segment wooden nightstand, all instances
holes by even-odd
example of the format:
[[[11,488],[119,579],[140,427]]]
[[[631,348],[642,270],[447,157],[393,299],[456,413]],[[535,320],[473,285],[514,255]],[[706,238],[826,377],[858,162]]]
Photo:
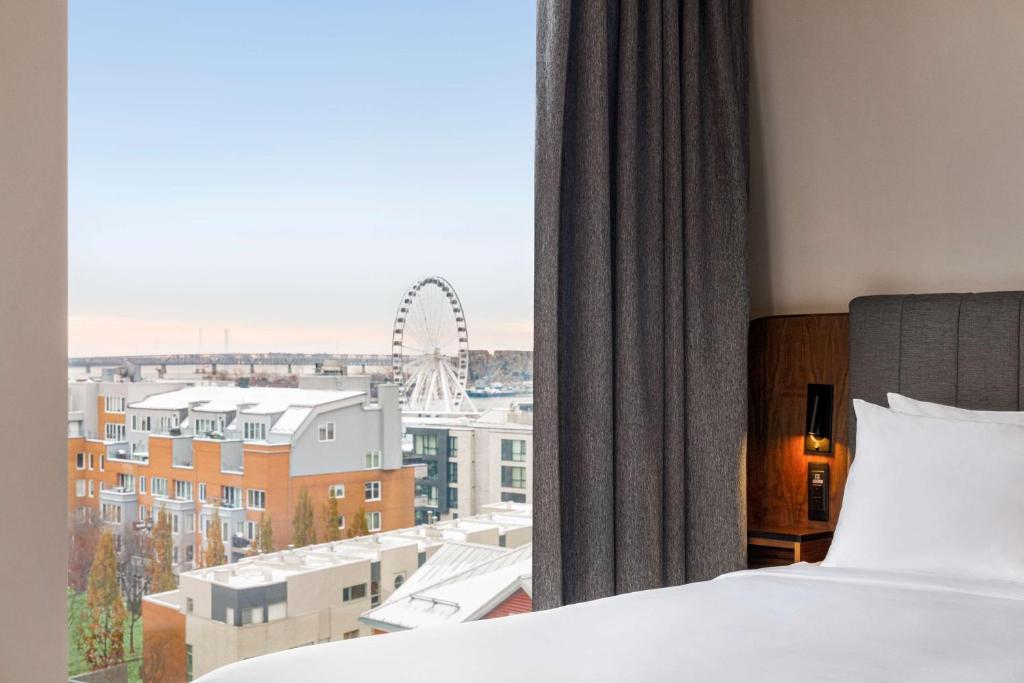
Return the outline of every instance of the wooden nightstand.
[[[829,530],[813,530],[798,528],[776,527],[778,528],[752,529],[748,530],[748,567],[752,569],[775,566],[783,566],[798,562],[817,562],[824,559],[834,534]]]

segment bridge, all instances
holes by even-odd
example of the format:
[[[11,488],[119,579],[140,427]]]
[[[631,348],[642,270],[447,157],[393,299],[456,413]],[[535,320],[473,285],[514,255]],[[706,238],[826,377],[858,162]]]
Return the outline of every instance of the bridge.
[[[392,356],[380,354],[331,354],[325,353],[311,354],[272,352],[270,353],[229,353],[105,356],[77,357],[67,359],[69,367],[118,367],[129,363],[138,366],[156,366],[160,367],[185,365],[208,366],[290,366],[314,365],[320,363],[336,364],[344,366],[383,367],[392,367]]]

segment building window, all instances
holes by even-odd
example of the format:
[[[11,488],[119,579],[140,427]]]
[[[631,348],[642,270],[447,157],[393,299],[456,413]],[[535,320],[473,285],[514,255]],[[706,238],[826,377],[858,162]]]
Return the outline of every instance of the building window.
[[[194,559],[194,546],[190,544],[186,546],[186,562],[191,563]]]
[[[146,475],[140,475],[138,479],[139,479],[139,491],[142,495],[146,493]]]
[[[447,462],[447,467],[448,483],[458,483],[458,472],[459,470],[457,462]]]
[[[86,480],[80,479],[76,481],[75,485],[76,487],[76,497],[86,497]]]
[[[264,490],[254,489],[248,489],[247,494],[247,506],[249,509],[260,510],[264,510],[266,506],[266,493]]]
[[[103,503],[101,506],[101,519],[105,522],[118,524],[122,522],[122,509],[119,505],[107,503]]]
[[[167,497],[168,485],[168,479],[163,477],[155,477],[151,477],[151,494],[156,497]]]
[[[89,452],[88,457],[88,468],[90,471],[94,470],[94,454]]]
[[[231,541],[229,522],[221,522],[221,538],[224,543],[227,543]]]
[[[377,501],[381,500],[381,481],[371,481],[364,484],[364,501]]]
[[[501,474],[501,483],[502,487],[521,489],[526,489],[526,467],[503,466]]]
[[[345,516],[343,515],[339,515],[337,519],[337,525],[338,529],[344,529],[345,527]]]
[[[206,495],[207,491],[205,483],[199,483],[198,488],[199,500],[204,503],[207,499]]]
[[[381,466],[381,451],[377,450],[373,451],[367,451],[365,458],[365,469],[379,469]]]
[[[448,487],[448,506],[451,508],[459,508],[458,493],[458,488]]]
[[[107,423],[105,426],[105,434],[107,440],[118,441],[124,441],[125,439],[126,429],[124,423]]]
[[[332,497],[340,499],[345,497],[345,488],[344,484],[336,484],[329,487],[328,495]]]
[[[94,497],[94,481],[92,480],[88,480],[88,497]]]
[[[256,607],[246,607],[242,608],[241,616],[242,618],[242,625],[263,623],[263,606],[258,606]]]
[[[438,475],[438,463],[435,461],[430,461],[426,463],[427,469],[427,473],[426,477],[430,479],[437,479]]]
[[[185,521],[185,533],[194,533],[195,529],[195,513],[185,513],[184,517]]]
[[[246,531],[245,536],[247,540],[252,541],[256,539],[257,533],[257,529],[258,527],[257,522],[251,520],[246,522]]]
[[[521,493],[501,492],[501,502],[526,503],[526,495]]]
[[[191,481],[183,480],[175,480],[174,484],[175,486],[175,498],[182,500],[192,500],[193,490]]]
[[[186,661],[186,681],[189,682],[193,681],[193,659],[192,644],[186,644],[185,647],[186,653],[185,657]],[[191,603],[191,598],[189,600]]]
[[[335,440],[335,422],[326,422],[324,423],[320,423],[318,427],[318,437],[320,442],[329,442]]]
[[[81,452],[76,454],[76,469],[81,470],[85,470],[85,454]]]
[[[171,517],[172,534],[176,535],[180,533],[179,524],[179,514],[173,514],[169,517]]]
[[[140,505],[138,509],[138,518],[140,522],[144,522],[146,518],[146,508],[144,505]]]
[[[285,618],[287,615],[287,605],[284,601],[269,605],[267,611],[268,621],[273,621]]]
[[[125,397],[115,396],[105,396],[105,412],[110,413],[125,413],[126,401]]]
[[[117,473],[117,487],[121,489],[125,492],[131,493],[135,492],[135,479],[134,475],[122,473]]]
[[[448,458],[457,458],[458,454],[458,437],[452,436],[448,436]]]
[[[414,451],[416,455],[437,456],[438,436],[435,434],[416,434],[414,437]]]
[[[511,462],[525,462],[526,458],[526,440],[515,440],[501,439],[501,460]]]
[[[132,430],[135,431],[147,432],[151,431],[151,416],[141,416],[134,414],[131,416]]]
[[[194,614],[194,603],[193,598],[189,597],[186,600],[186,614]]]
[[[342,638],[344,640],[354,639],[359,637],[359,630],[352,630],[343,633]]]
[[[367,530],[370,532],[377,532],[381,530],[382,526],[382,516],[380,511],[376,511],[374,512],[370,512],[366,514],[366,520]]]
[[[351,601],[365,598],[367,594],[367,583],[362,583],[343,588],[343,602],[349,602]]]
[[[179,564],[179,549],[177,545],[174,545],[172,551],[172,560],[173,564]]]
[[[242,501],[242,491],[240,487],[226,486],[221,486],[221,507],[230,508],[237,508],[241,507]]]
[[[243,438],[246,440],[266,440],[266,426],[264,423],[256,422],[245,422],[243,425]]]
[[[105,454],[100,454],[99,457],[99,471],[105,471],[105,464],[106,458]]]

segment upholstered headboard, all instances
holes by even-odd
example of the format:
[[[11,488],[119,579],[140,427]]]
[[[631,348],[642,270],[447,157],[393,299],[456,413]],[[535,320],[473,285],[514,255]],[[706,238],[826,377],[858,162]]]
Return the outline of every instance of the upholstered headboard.
[[[973,409],[1000,410],[1024,410],[1024,351],[1022,347],[1024,292],[996,292],[977,294],[889,295],[860,297],[850,302],[850,396],[887,406],[886,392],[893,391],[918,399]],[[851,405],[849,416],[849,439],[851,455],[855,452],[856,418]]]

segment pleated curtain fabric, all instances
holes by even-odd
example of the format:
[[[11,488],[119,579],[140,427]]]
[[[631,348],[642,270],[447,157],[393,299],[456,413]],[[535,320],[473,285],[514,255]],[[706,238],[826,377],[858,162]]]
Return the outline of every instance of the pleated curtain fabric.
[[[745,1],[540,0],[538,12],[536,195],[534,510],[534,606],[541,609],[632,591],[707,579],[745,565],[745,514],[746,348],[749,302],[746,266],[748,160],[747,141],[747,6]]]

